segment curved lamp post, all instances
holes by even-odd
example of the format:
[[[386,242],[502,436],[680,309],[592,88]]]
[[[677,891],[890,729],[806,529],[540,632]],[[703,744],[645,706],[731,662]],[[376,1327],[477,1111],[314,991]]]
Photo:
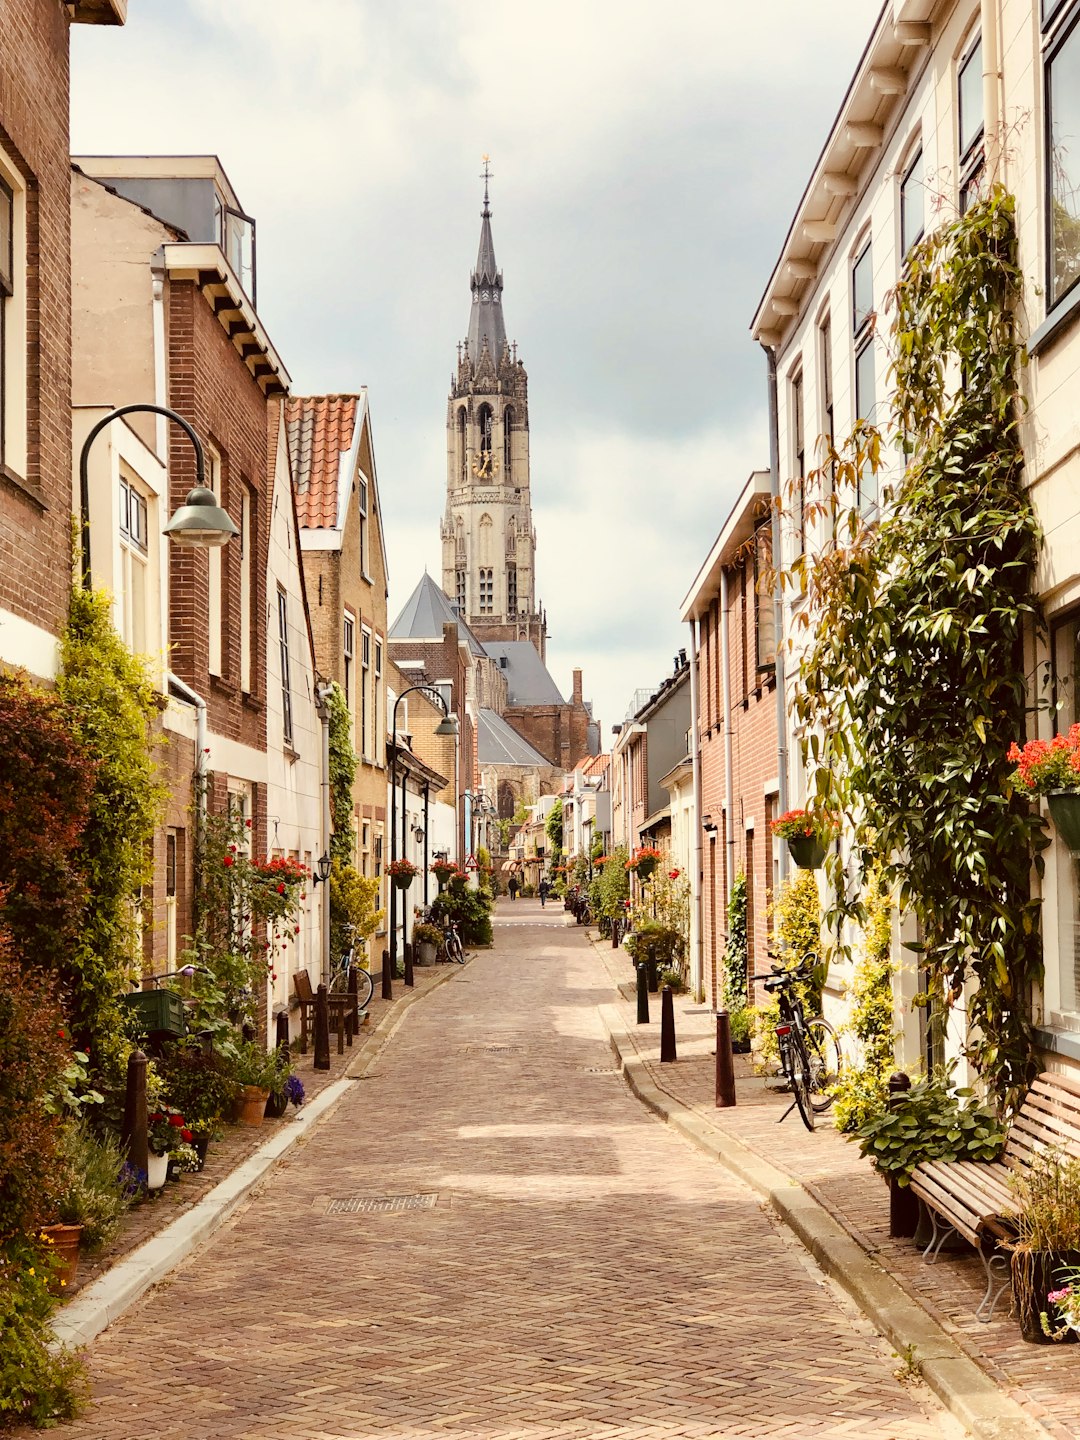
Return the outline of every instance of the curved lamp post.
[[[404,690],[396,698],[392,714],[392,725],[393,747],[390,778],[391,794],[391,826],[390,865],[397,859],[397,760],[399,748],[397,738],[397,722],[398,708],[405,696],[419,691],[438,704],[444,717],[435,730],[435,735],[456,737],[458,733],[457,719],[449,711],[440,691],[432,685],[415,685]],[[391,876],[390,897],[390,972],[396,979],[397,947],[397,887]],[[402,841],[404,846],[405,797],[403,793],[402,802]]]
[[[148,413],[160,415],[177,424],[185,431],[194,449],[196,466],[196,485],[189,493],[186,502],[162,529],[179,546],[213,548],[224,546],[239,531],[225,510],[219,506],[213,491],[206,486],[204,453],[197,434],[187,420],[172,410],[148,403],[135,403],[120,407],[105,416],[92,427],[82,446],[79,465],[82,549],[81,577],[84,590],[91,587],[91,551],[89,515],[89,450],[98,434],[114,420],[133,413]]]

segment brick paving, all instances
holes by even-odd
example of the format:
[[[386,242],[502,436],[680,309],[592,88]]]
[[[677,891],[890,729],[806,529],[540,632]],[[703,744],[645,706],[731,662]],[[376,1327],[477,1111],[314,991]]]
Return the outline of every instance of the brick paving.
[[[659,1063],[659,1006],[653,1003],[650,1027],[636,1027],[631,962],[625,953],[595,939],[597,952],[620,994],[620,1009],[632,1039],[655,1082],[670,1095],[688,1105],[717,1130],[735,1137],[758,1155],[795,1177],[919,1302],[981,1368],[1057,1440],[1080,1440],[1080,1368],[1076,1347],[1024,1343],[1005,1295],[988,1325],[973,1318],[985,1288],[985,1274],[974,1252],[941,1256],[928,1266],[912,1242],[888,1236],[888,1191],[859,1152],[820,1116],[814,1134],[807,1132],[794,1111],[782,1125],[776,1123],[790,1099],[767,1091],[746,1058],[737,1056],[737,1106],[733,1109],[715,1109],[715,1017],[689,997],[675,997],[678,1059],[674,1065]]]
[[[365,1078],[225,1229],[95,1342],[89,1352],[95,1405],[84,1419],[61,1430],[65,1440],[357,1440],[366,1437],[550,1440],[667,1437],[857,1437],[861,1440],[924,1440],[957,1430],[925,1391],[895,1379],[897,1360],[770,1219],[748,1189],[646,1112],[616,1073],[596,1006],[614,998],[603,959],[580,930],[562,928],[562,912],[523,901],[500,907],[495,946],[413,1008]],[[429,1207],[331,1214],[332,1201],[437,1196]]]

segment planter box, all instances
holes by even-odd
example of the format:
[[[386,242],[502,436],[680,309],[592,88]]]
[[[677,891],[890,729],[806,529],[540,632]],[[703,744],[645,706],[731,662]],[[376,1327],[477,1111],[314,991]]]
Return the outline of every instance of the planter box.
[[[176,992],[169,990],[134,991],[121,997],[122,1003],[137,1016],[140,1027],[150,1036],[162,1034],[180,1037],[186,1035],[186,1020],[182,997]]]

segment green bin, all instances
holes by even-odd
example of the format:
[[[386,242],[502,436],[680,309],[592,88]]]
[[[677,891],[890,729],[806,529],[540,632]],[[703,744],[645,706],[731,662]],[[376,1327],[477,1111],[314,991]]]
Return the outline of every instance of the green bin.
[[[180,1037],[186,1034],[186,1021],[182,997],[174,991],[160,989],[134,992],[122,996],[122,1002],[137,1015],[140,1027],[148,1036],[165,1035]]]

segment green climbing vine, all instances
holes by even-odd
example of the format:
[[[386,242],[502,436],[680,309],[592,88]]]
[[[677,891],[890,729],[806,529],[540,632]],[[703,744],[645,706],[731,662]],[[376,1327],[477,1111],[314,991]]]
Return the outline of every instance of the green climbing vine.
[[[858,502],[882,469],[883,435],[861,421],[845,447],[830,451],[816,478],[822,494],[807,511],[830,515],[833,544],[797,562],[787,579],[805,587],[807,600],[799,622],[808,628],[793,713],[803,725],[812,810],[844,819],[858,859],[882,856],[882,882],[918,920],[928,989],[946,1007],[966,997],[966,1051],[999,1101],[1012,1103],[1034,1072],[1029,996],[1041,973],[1037,904],[1030,895],[1031,856],[1043,846],[1038,818],[1005,784],[1008,745],[1025,731],[1024,633],[1040,623],[1031,585],[1040,537],[1021,471],[1019,373],[1025,357],[1014,326],[1023,278],[1017,265],[1013,198],[997,185],[962,216],[938,229],[913,249],[893,296],[892,367],[895,391],[888,431],[907,465],[895,483],[882,485],[880,517],[862,515]],[[828,860],[832,891],[827,928],[842,943],[845,919],[864,920],[862,901],[850,896],[842,855]]]
[[[342,865],[349,865],[354,861],[353,788],[358,762],[358,758],[352,746],[350,713],[345,695],[340,686],[333,681],[326,692],[326,702],[329,714],[329,769],[332,831],[330,851],[332,860]]]
[[[895,1066],[896,1029],[892,980],[895,969],[891,954],[893,903],[881,880],[880,868],[872,869],[864,901],[865,919],[860,956],[856,964],[850,991],[851,1009],[846,1029],[858,1043],[858,1057],[853,1064],[845,1065],[835,1091],[834,1118],[838,1130],[849,1132],[884,1109],[888,1094],[887,1081]]]
[[[741,1010],[747,1003],[748,949],[748,892],[745,872],[741,870],[734,877],[728,902],[727,917],[728,936],[724,957],[722,1003],[729,1010]]]

